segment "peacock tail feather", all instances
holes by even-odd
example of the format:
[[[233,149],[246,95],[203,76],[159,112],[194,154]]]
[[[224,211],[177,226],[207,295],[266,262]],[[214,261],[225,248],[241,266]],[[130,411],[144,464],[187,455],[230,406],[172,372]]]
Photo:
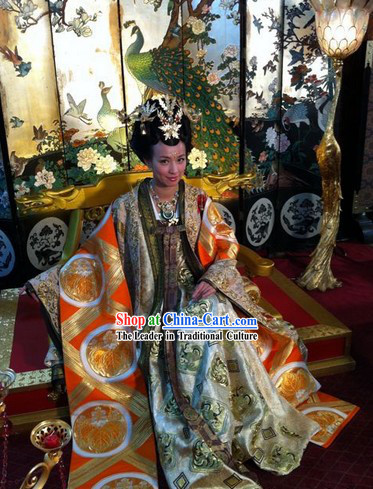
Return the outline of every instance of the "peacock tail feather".
[[[208,83],[206,76],[199,66],[193,66],[193,60],[189,57],[190,52],[179,49],[159,48],[151,51],[152,57],[152,70],[160,84],[166,87],[165,93],[184,99],[192,108],[201,111],[202,116],[199,122],[192,125],[192,138],[193,146],[205,152],[209,161],[208,168],[211,172],[225,172],[238,170],[239,162],[239,139],[234,133],[231,126],[232,122],[225,114],[222,106],[217,100],[219,93],[217,88]]]
[[[134,77],[136,79],[145,85],[152,88],[157,91],[163,93],[167,90],[166,85],[159,82],[154,71],[152,66],[153,60],[153,56],[151,50],[150,52],[129,54],[126,58],[126,64],[129,71]]]

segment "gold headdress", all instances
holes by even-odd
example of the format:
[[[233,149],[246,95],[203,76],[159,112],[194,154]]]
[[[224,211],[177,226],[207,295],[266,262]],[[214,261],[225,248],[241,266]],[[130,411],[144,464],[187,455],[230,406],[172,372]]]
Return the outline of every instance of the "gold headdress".
[[[174,138],[179,140],[179,132],[181,125],[182,116],[185,115],[194,123],[198,121],[201,114],[187,106],[184,101],[166,95],[164,96],[157,97],[160,107],[157,107],[157,105],[149,100],[145,104],[137,106],[135,109],[128,117],[128,119],[134,122],[139,120],[141,133],[145,136],[146,132],[145,123],[153,121],[157,115],[162,125],[159,126],[160,130],[163,131],[166,140]],[[155,111],[156,115],[153,115]]]
[[[180,123],[183,115],[183,111],[181,107],[178,106],[176,99],[170,99],[168,95],[163,99],[159,99],[159,103],[161,107],[157,112],[157,114],[162,124],[159,128],[164,132],[165,140],[174,138],[179,140],[179,130],[181,127]],[[175,114],[175,108],[177,109]]]
[[[154,104],[151,104],[149,100],[146,103],[135,108],[133,112],[127,118],[134,122],[139,121],[140,125],[141,132],[144,136],[146,133],[145,122],[149,122],[153,121],[156,116],[151,116],[152,113],[156,111]]]

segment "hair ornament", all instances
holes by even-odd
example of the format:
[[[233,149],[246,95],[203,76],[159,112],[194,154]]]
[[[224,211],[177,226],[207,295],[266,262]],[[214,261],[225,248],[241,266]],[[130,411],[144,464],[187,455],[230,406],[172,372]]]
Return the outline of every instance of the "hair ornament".
[[[157,115],[162,124],[158,127],[164,134],[165,140],[172,139],[180,139],[179,132],[183,115],[185,115],[191,121],[195,123],[198,122],[201,117],[201,112],[195,110],[190,107],[182,100],[172,98],[168,95],[156,96],[155,98],[158,102],[158,104],[149,100],[146,103],[135,108],[133,112],[127,117],[127,121],[136,122],[140,122],[141,135],[146,135],[146,122],[152,122]],[[155,111],[156,115],[152,115]]]
[[[129,119],[135,122],[138,121],[140,122],[140,126],[141,134],[146,135],[146,131],[145,122],[151,122],[155,119],[156,115],[152,116],[152,114],[156,111],[156,107],[154,103],[153,104],[148,100],[146,103],[135,108],[131,115],[130,113]]]
[[[202,111],[200,110],[196,110],[186,104],[184,100],[179,100],[179,104],[181,107],[185,116],[187,116],[191,122],[196,123],[200,120],[202,115]]]
[[[157,110],[157,114],[162,124],[159,129],[163,131],[165,136],[165,140],[174,138],[179,140],[179,131],[181,127],[181,122],[183,114],[183,110],[177,103],[177,99],[171,99],[167,94],[164,98],[160,98],[159,101],[160,108]],[[175,108],[177,109],[175,114]]]

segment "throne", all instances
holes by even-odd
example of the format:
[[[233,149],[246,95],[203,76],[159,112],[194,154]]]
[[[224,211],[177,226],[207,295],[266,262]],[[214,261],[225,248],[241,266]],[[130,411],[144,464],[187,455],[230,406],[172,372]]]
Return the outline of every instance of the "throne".
[[[260,305],[275,317],[287,320],[296,326],[300,337],[307,346],[309,354],[308,360],[311,372],[317,377],[352,370],[356,364],[350,355],[351,332],[347,327],[315,301],[310,296],[277,270],[273,261],[260,256],[254,251],[241,245],[238,257],[238,268],[241,274],[247,276],[260,288],[261,296],[258,300]],[[110,175],[104,178],[95,185],[76,187],[71,186],[60,191],[44,191],[34,197],[20,198],[18,202],[21,215],[36,213],[41,216],[62,210],[70,212],[68,232],[61,260],[62,263],[66,262],[78,248],[81,240],[83,221],[98,222],[111,202],[124,193],[132,189],[138,182],[152,174],[145,172]],[[51,368],[40,368],[33,372],[18,372],[17,379],[13,385],[8,398],[9,413],[15,425],[28,427],[44,419],[68,415],[66,400],[51,393]],[[203,189],[214,200],[220,199],[225,190],[248,185],[248,176],[229,175],[222,177],[186,178],[186,182]],[[248,279],[248,292],[255,296],[256,291]],[[38,315],[38,307],[30,300],[28,307],[33,307]],[[18,300],[18,296],[14,292],[13,299],[5,297],[4,301]],[[47,334],[42,324],[39,328],[46,340]],[[23,341],[23,335],[15,335],[16,341]],[[25,400],[29,402],[28,407],[29,411],[24,412]],[[4,368],[10,366],[16,369],[14,365],[5,365]]]

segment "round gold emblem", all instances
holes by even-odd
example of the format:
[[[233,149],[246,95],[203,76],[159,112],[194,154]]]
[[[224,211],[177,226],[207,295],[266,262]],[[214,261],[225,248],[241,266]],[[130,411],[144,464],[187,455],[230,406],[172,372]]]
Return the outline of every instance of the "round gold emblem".
[[[104,488],[111,489],[154,489],[154,486],[147,481],[132,477],[126,477],[121,479],[117,479],[105,484]]]
[[[305,400],[311,392],[315,391],[316,385],[314,380],[307,370],[301,367],[294,367],[287,370],[282,374],[276,383],[276,386],[280,394],[290,403],[296,406]]]
[[[335,432],[340,426],[344,420],[342,416],[334,412],[330,411],[318,410],[306,413],[306,416],[317,422],[320,426],[321,430],[315,434],[312,438],[312,440],[321,444],[325,443]]]
[[[109,404],[98,403],[80,412],[76,418],[74,424],[74,438],[75,442],[81,451],[88,455],[91,454],[103,454],[114,450],[121,446],[125,440],[128,429],[127,421],[122,412]]]
[[[198,414],[193,408],[189,407],[187,407],[184,411],[183,413],[186,419],[190,421],[194,421],[197,420],[198,416]]]
[[[99,298],[103,286],[102,271],[100,264],[96,259],[88,257],[79,257],[71,262],[61,270],[60,279],[60,283],[62,290],[68,298],[80,303],[85,303],[94,301]]]
[[[134,356],[133,343],[129,341],[118,341],[115,330],[109,329],[93,337],[88,343],[86,353],[87,362],[94,372],[98,375],[108,378],[119,376],[126,372],[131,366],[134,360]]]

